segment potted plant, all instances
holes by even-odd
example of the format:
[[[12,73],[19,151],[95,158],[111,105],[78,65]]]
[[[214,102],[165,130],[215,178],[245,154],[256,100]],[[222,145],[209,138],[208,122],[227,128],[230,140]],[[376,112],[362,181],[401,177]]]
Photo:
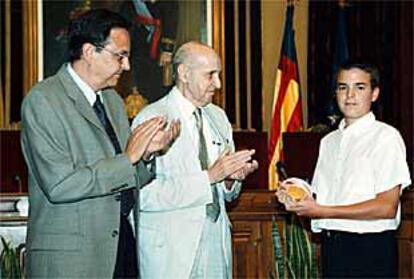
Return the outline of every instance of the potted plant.
[[[319,278],[315,245],[310,240],[310,238],[306,229],[299,218],[294,214],[288,214],[283,230],[283,243],[280,236],[278,227],[275,221],[273,219],[272,232],[275,261],[275,273],[271,273],[270,276],[273,279],[283,279],[287,278],[292,279],[296,279]]]
[[[22,271],[17,251],[17,249],[13,247],[10,241],[5,240],[3,236],[1,236],[1,240],[3,247],[3,249],[0,255],[1,273],[1,278],[8,279],[14,279],[18,278],[19,279],[23,278],[22,275]]]

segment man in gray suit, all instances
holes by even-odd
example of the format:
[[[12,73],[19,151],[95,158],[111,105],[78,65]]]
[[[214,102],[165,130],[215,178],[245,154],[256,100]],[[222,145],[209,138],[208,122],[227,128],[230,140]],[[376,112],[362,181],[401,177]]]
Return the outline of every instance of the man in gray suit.
[[[129,70],[130,40],[127,23],[120,15],[104,10],[91,10],[72,22],[68,31],[69,63],[63,65],[57,74],[35,85],[22,104],[22,129],[21,140],[23,151],[29,170],[29,196],[30,208],[27,238],[27,277],[76,278],[134,278],[138,277],[135,233],[130,222],[138,223],[138,216],[134,206],[140,188],[152,179],[152,175],[142,161],[153,153],[167,149],[179,132],[179,122],[173,122],[168,130],[164,129],[167,119],[160,117],[152,118],[138,126],[131,133],[122,100],[112,87],[116,85],[122,72]]]

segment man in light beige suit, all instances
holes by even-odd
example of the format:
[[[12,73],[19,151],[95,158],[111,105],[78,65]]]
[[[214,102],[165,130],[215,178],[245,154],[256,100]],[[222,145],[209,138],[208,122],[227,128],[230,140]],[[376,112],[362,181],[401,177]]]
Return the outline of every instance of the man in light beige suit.
[[[148,106],[134,119],[133,126],[141,123],[157,115],[163,115],[171,119],[179,119],[182,126],[181,134],[166,153],[156,157],[155,162],[156,175],[154,180],[142,189],[140,200],[141,217],[139,231],[140,274],[142,279],[187,278],[204,278],[225,279],[232,278],[232,264],[230,224],[225,207],[226,202],[236,199],[241,189],[241,181],[258,167],[258,163],[252,159],[255,150],[243,150],[235,152],[231,126],[223,110],[211,103],[215,91],[221,87],[219,75],[221,70],[221,62],[219,57],[211,47],[197,42],[188,42],[180,47],[174,57],[174,65],[176,85],[167,96]]]
[[[22,104],[22,131],[21,140],[23,151],[29,170],[29,196],[30,208],[27,239],[27,277],[74,278],[137,278],[136,242],[131,223],[135,218],[135,225],[138,220],[137,210],[133,209],[140,188],[152,179],[152,175],[143,164],[142,158],[167,147],[178,134],[179,124],[173,122],[168,131],[164,129],[166,121],[163,117],[153,118],[136,127],[131,134],[122,99],[112,88],[116,85],[122,72],[129,70],[130,40],[127,22],[117,14],[104,10],[91,10],[71,23],[68,34],[69,63],[63,65],[57,74],[35,85]]]

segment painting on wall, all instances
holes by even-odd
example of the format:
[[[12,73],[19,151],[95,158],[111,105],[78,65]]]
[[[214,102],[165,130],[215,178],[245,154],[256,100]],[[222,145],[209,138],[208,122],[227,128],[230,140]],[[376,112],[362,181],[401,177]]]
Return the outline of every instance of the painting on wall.
[[[224,2],[207,0],[116,0],[45,0],[37,1],[18,0],[14,1],[0,1],[0,31],[6,35],[0,42],[0,47],[2,51],[0,73],[0,130],[20,130],[20,108],[22,100],[35,83],[54,74],[65,61],[66,43],[65,31],[71,19],[90,9],[97,8],[105,8],[118,12],[132,22],[132,28],[131,33],[132,41],[131,71],[125,73],[119,83],[117,90],[122,97],[137,96],[141,98],[133,98],[133,102],[152,102],[162,97],[172,84],[172,71],[171,62],[172,54],[176,48],[184,42],[190,40],[199,40],[213,46],[225,62],[224,41]],[[224,106],[224,86],[214,97],[214,103]],[[221,82],[225,85],[224,75]]]
[[[165,95],[173,84],[171,59],[173,51],[184,42],[191,40],[197,40],[207,43],[208,39],[207,16],[207,8],[206,1],[154,0],[150,1],[136,0],[111,1],[106,0],[73,0],[69,1],[42,1],[43,55],[43,78],[53,75],[66,59],[66,29],[69,21],[90,9],[103,8],[118,12],[132,23],[131,32],[131,71],[124,73],[117,88],[118,92],[124,97],[134,93],[139,93],[145,101],[153,102]]]

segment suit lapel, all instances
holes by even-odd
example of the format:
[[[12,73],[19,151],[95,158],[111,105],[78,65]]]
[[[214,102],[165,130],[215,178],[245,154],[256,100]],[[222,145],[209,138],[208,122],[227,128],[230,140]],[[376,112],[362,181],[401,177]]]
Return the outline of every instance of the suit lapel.
[[[227,135],[227,128],[223,125],[221,125],[220,119],[217,118],[218,115],[213,112],[210,105],[207,105],[204,109],[205,115],[209,122],[209,124],[212,130],[219,138],[221,142],[228,144],[229,140],[226,135]]]
[[[166,101],[168,105],[167,105],[169,108],[168,116],[167,116],[169,121],[173,119],[182,119],[184,116],[181,111],[180,109],[180,105],[177,99],[175,98],[173,93],[171,92],[165,97],[167,98]]]
[[[117,123],[117,119],[116,115],[114,111],[115,105],[112,105],[112,99],[108,90],[105,90],[101,92],[104,99],[104,105],[106,113],[111,124],[113,128],[118,140],[121,145],[121,147],[123,147],[120,133],[120,129],[119,125],[114,125]]]
[[[194,142],[194,138],[190,135],[193,128],[190,121],[184,113],[180,110],[180,106],[179,101],[171,91],[167,97],[167,103],[169,108],[169,112],[168,119],[170,121],[173,119],[180,119],[182,124],[180,137],[183,137],[183,141],[187,147],[186,150],[193,153],[193,155],[187,157],[192,158],[198,158],[198,151]],[[178,94],[182,94],[179,91]]]
[[[61,81],[65,90],[65,92],[68,96],[74,103],[75,107],[82,116],[88,121],[99,129],[106,134],[106,132],[86,98],[80,89],[73,80],[66,68],[67,66],[65,63],[60,69],[58,74]]]

